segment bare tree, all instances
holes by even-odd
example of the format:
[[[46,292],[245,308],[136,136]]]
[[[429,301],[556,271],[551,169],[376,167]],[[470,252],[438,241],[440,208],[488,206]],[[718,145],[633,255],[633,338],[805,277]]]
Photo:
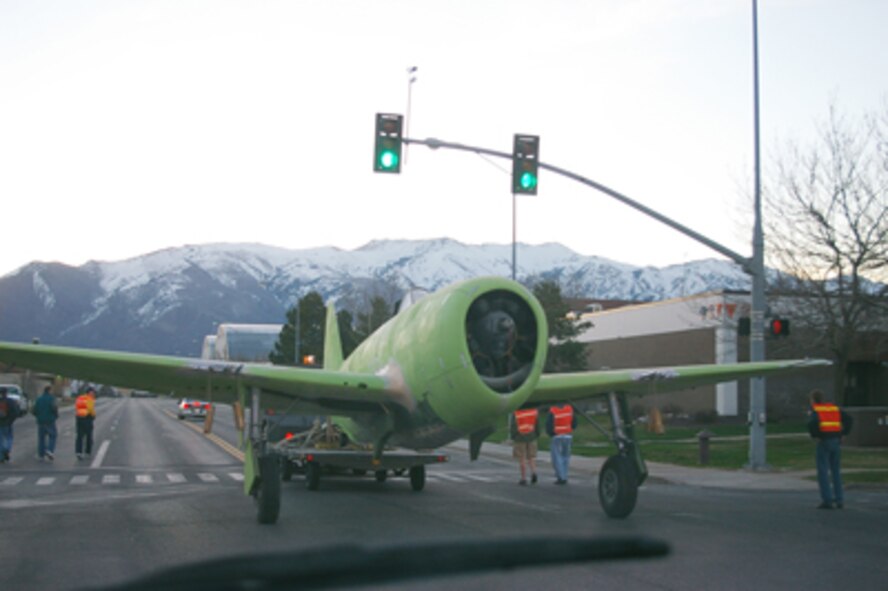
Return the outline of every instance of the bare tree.
[[[828,120],[821,125],[816,140],[805,148],[793,143],[776,160],[776,175],[764,194],[767,264],[784,272],[771,289],[799,297],[806,307],[804,322],[818,341],[809,344],[827,347],[835,355],[836,369],[835,393],[843,399],[847,363],[864,336],[878,331],[884,333],[888,316],[888,208],[888,108],[881,114],[867,114],[858,121],[848,121],[832,105]]]

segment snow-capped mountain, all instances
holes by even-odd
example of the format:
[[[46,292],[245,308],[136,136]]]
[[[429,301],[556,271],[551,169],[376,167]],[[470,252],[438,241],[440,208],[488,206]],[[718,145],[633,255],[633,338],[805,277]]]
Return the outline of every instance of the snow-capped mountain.
[[[219,322],[281,323],[286,310],[300,297],[313,290],[340,302],[340,306],[355,311],[362,309],[372,296],[380,295],[393,302],[404,288],[421,287],[432,290],[452,282],[481,275],[511,276],[511,245],[467,245],[449,239],[375,241],[350,252],[333,247],[291,250],[257,244],[214,244],[173,248],[118,262],[90,262],[77,268],[55,263],[33,262],[0,279],[0,339],[21,341],[39,337],[43,343],[71,345],[196,356],[204,335],[212,333]],[[647,301],[724,289],[748,289],[748,278],[737,266],[729,262],[706,260],[662,268],[636,267],[593,256],[582,256],[556,243],[535,246],[519,245],[517,253],[517,279],[530,283],[543,279],[558,281],[565,296]]]

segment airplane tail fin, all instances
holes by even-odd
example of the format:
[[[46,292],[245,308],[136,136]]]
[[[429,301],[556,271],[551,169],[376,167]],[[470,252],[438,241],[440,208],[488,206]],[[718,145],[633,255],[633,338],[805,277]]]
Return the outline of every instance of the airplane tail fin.
[[[325,330],[324,357],[324,369],[332,370],[334,371],[339,370],[343,363],[343,355],[337,313],[334,305],[332,303],[327,305],[327,310]]]

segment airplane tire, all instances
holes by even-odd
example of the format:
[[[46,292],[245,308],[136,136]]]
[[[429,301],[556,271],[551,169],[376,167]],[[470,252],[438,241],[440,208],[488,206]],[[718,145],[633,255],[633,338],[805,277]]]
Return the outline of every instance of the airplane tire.
[[[387,472],[384,470],[377,470],[375,473],[375,477],[376,481],[380,483],[384,483],[386,481],[387,477]]]
[[[318,489],[320,481],[321,471],[321,465],[313,461],[307,463],[305,467],[305,476],[306,488],[313,491]]]
[[[254,498],[257,506],[257,519],[260,524],[274,524],[277,520],[279,515],[281,499],[281,485],[280,462],[278,457],[267,455],[259,458],[260,478]]]
[[[638,486],[638,480],[635,467],[631,459],[622,455],[616,455],[609,458],[602,467],[599,477],[599,497],[602,508],[609,517],[620,519],[627,517],[634,509],[637,500]]]
[[[418,492],[422,491],[424,487],[426,478],[426,473],[424,464],[410,468],[409,472],[411,487],[413,491]]]

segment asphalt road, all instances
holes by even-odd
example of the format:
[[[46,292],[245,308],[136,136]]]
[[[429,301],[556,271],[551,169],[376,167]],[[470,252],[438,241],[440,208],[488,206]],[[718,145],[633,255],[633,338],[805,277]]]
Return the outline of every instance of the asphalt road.
[[[161,398],[100,400],[97,407],[96,447],[91,458],[79,461],[73,455],[73,417],[69,409],[62,412],[57,460],[51,464],[36,461],[36,430],[31,416],[16,422],[13,463],[0,467],[0,589],[74,589],[116,583],[166,567],[203,559],[286,550],[309,550],[350,541],[372,546],[438,541],[525,539],[562,535],[643,536],[669,541],[673,550],[668,558],[528,569],[412,581],[398,588],[441,589],[557,588],[580,589],[888,589],[888,567],[884,560],[888,510],[888,495],[881,491],[850,490],[843,511],[817,511],[815,489],[795,491],[736,491],[651,482],[641,489],[637,510],[625,521],[608,520],[598,507],[595,475],[576,469],[568,487],[554,486],[549,464],[541,457],[539,485],[518,487],[517,467],[510,460],[486,454],[475,464],[454,449],[451,463],[430,467],[426,491],[414,493],[405,479],[392,478],[381,484],[370,478],[323,477],[319,491],[307,491],[298,476],[284,486],[281,516],[276,526],[257,525],[252,500],[243,496],[238,453],[230,445],[236,438],[229,408],[219,407],[212,439],[202,434],[199,424],[175,419],[175,401]]]

